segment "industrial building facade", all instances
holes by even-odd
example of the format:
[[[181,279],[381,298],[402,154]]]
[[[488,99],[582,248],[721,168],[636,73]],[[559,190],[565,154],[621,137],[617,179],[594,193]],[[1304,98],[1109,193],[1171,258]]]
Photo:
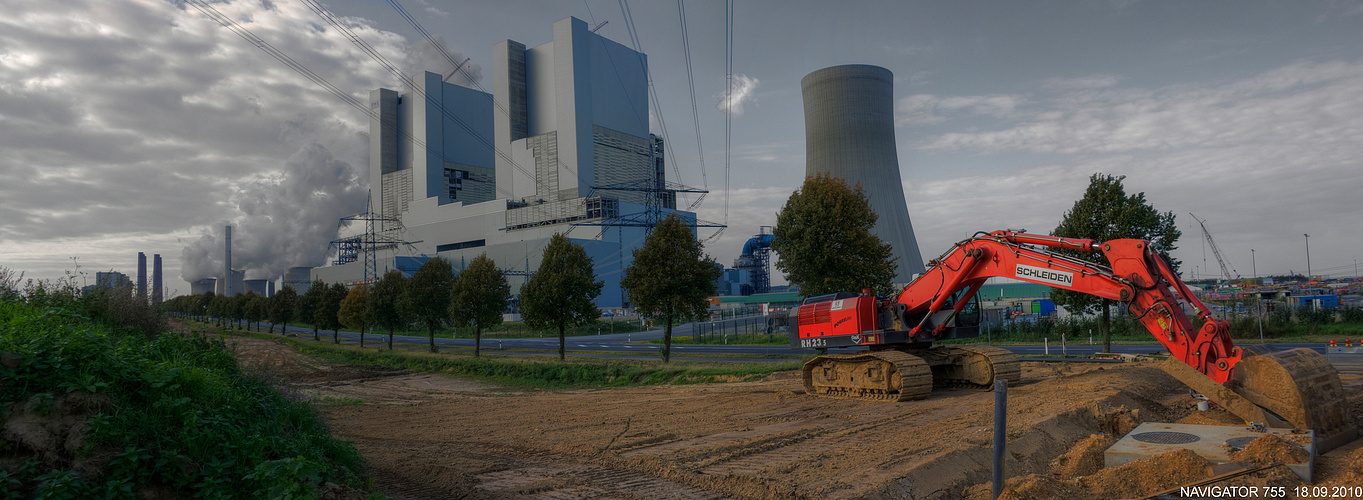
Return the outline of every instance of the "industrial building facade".
[[[553,41],[531,48],[509,39],[494,46],[492,95],[444,82],[438,73],[425,72],[407,93],[382,88],[371,92],[370,175],[373,210],[383,217],[400,219],[402,225],[383,224],[391,239],[409,242],[377,254],[377,274],[400,268],[400,258],[437,255],[451,261],[456,271],[484,251],[507,273],[514,292],[537,267],[550,236],[564,232],[593,258],[598,279],[606,283],[596,304],[604,309],[626,306],[618,283],[646,233],[643,227],[573,226],[644,211],[646,192],[593,190],[597,187],[644,181],[663,185],[662,141],[648,132],[647,56],[589,31],[584,21],[569,17],[553,24]],[[354,284],[368,279],[363,261],[312,269],[310,279]],[[694,221],[694,213],[677,211],[673,203],[664,203],[664,211]]]

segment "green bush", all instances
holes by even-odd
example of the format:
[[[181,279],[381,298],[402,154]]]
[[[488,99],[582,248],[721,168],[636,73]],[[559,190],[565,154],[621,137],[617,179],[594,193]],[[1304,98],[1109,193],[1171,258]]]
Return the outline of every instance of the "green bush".
[[[133,492],[150,484],[173,488],[203,498],[279,498],[270,492],[299,490],[316,497],[315,476],[331,482],[359,484],[360,457],[351,444],[331,439],[313,409],[304,403],[286,400],[265,383],[241,371],[222,343],[199,336],[164,333],[148,336],[139,331],[107,326],[67,310],[6,301],[0,304],[0,349],[17,367],[0,367],[0,410],[26,403],[40,407],[70,395],[93,394],[108,401],[91,417],[82,454],[112,452],[104,477],[95,483],[63,466],[36,471],[28,464],[0,471],[0,484],[9,492],[27,492],[37,498],[73,498],[67,492],[78,492],[79,497],[133,498]],[[290,467],[308,473],[285,480],[279,471]]]

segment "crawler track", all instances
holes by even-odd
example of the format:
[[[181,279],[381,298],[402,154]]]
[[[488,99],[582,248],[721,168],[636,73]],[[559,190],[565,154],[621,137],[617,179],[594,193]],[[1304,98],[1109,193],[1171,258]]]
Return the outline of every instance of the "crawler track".
[[[941,387],[958,387],[991,388],[996,379],[1005,379],[1015,386],[1021,377],[1021,366],[1015,354],[1005,349],[987,346],[961,346],[959,347],[941,347],[929,350],[924,356],[933,367],[934,385]]]
[[[889,350],[851,354],[835,354],[819,356],[806,363],[803,368],[804,387],[807,393],[821,396],[888,401],[904,401],[926,398],[931,392],[933,384],[932,370],[924,359],[899,351]]]

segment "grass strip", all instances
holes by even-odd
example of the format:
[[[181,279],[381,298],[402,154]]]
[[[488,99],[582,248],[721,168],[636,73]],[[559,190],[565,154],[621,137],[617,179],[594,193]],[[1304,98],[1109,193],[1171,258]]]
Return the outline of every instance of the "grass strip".
[[[517,387],[556,388],[646,386],[668,384],[678,385],[704,383],[754,381],[775,372],[800,369],[801,363],[797,361],[786,363],[735,363],[731,362],[671,364],[650,360],[569,359],[562,361],[534,356],[492,355],[476,358],[463,353],[432,353],[362,349],[356,346],[315,343],[286,338],[270,337],[294,346],[302,353],[317,356],[337,364],[372,366],[416,371],[452,374]]]

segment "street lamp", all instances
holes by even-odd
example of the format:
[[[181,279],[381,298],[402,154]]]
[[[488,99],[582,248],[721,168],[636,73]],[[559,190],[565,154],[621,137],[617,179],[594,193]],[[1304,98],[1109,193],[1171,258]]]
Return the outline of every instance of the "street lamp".
[[[1306,250],[1306,254],[1308,266],[1307,280],[1310,281],[1312,275],[1311,272],[1310,260],[1309,249],[1309,234],[1304,233]]]

